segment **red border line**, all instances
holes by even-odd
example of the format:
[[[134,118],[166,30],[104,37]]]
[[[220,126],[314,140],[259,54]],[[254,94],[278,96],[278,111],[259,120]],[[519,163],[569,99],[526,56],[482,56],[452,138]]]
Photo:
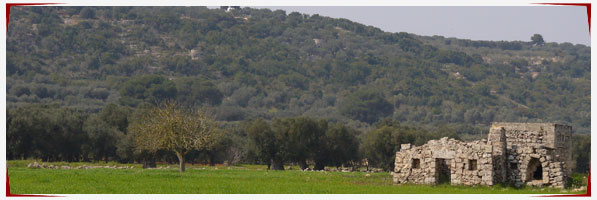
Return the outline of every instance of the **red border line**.
[[[554,5],[571,6],[582,6],[586,7],[587,11],[588,20],[589,32],[590,34],[591,28],[591,3],[538,3],[536,4],[549,5]]]
[[[8,169],[7,167],[6,180],[6,196],[9,197],[59,197],[61,196],[45,195],[32,195],[16,194],[12,194],[10,191],[10,187],[8,173]]]
[[[591,3],[539,3],[537,4],[547,5],[551,5],[572,6],[582,6],[586,7],[587,13],[589,30],[589,34],[590,34],[591,28]],[[588,178],[586,192],[585,194],[578,194],[558,195],[549,195],[537,196],[540,197],[591,197],[591,184],[590,171],[590,167],[589,169]]]
[[[6,3],[6,22],[7,34],[8,32],[9,20],[11,7],[16,6],[29,6],[40,5],[44,5],[61,4],[59,3]],[[6,179],[6,197],[58,197],[60,196],[46,195],[32,195],[16,194],[12,194],[10,188],[9,178],[8,173],[8,168],[7,166]]]
[[[587,11],[589,31],[590,34],[591,28],[591,3],[538,3],[536,4],[549,5],[553,5],[576,6],[582,6],[586,7]],[[62,4],[60,3],[6,3],[6,27],[8,33],[8,28],[10,13],[10,8],[13,6],[24,6],[43,5]],[[590,172],[590,168],[589,168],[587,188],[585,194],[556,195],[551,195],[537,196],[540,197],[591,197],[591,185]],[[6,196],[9,197],[59,197],[61,196],[43,195],[34,195],[12,194],[10,191],[10,187],[8,173],[8,167],[6,175],[7,176],[6,185]]]
[[[587,184],[586,193],[584,194],[576,194],[558,195],[551,195],[535,196],[538,197],[591,197],[591,182],[590,169],[589,167],[588,180]]]
[[[538,4],[547,5],[551,5],[572,6],[582,6],[586,7],[588,20],[589,32],[590,34],[591,28],[591,3],[539,3]],[[579,194],[559,195],[549,195],[537,196],[540,197],[591,197],[591,184],[590,171],[590,167],[589,169],[588,178],[586,192],[585,194]]]
[[[9,20],[10,14],[10,8],[13,6],[25,6],[42,5],[47,5],[58,4],[62,4],[60,3],[6,3],[6,23],[7,33],[8,31]]]

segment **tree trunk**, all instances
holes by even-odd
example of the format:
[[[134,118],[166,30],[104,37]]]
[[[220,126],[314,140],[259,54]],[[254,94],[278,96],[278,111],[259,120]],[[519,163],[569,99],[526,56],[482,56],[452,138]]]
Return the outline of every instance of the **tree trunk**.
[[[177,158],[178,156],[179,164],[179,172],[184,172],[185,170],[185,165],[184,154],[180,153],[181,152],[176,152]]]
[[[270,170],[271,164],[273,159],[270,159],[267,163],[267,170]]]
[[[298,162],[300,169],[303,170],[307,169],[309,167],[306,162],[305,160],[302,160]]]
[[[272,159],[272,166],[273,170],[284,170],[284,168],[283,161],[280,159]]]
[[[215,166],[215,153],[213,151],[209,151],[208,153],[209,159],[209,165],[211,166]]]

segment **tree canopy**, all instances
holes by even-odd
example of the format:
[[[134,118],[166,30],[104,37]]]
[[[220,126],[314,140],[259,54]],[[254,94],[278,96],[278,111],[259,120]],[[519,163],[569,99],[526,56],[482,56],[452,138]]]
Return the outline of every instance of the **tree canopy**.
[[[394,108],[392,104],[387,101],[382,93],[377,92],[369,90],[359,90],[348,97],[343,106],[341,112],[345,115],[353,119],[358,120],[369,123],[373,123],[377,121],[381,118],[386,117],[393,113]]]
[[[544,39],[543,41],[543,36],[539,34],[534,34],[531,38],[532,43],[539,46],[543,46],[545,43]]]
[[[217,124],[214,118],[205,111],[201,110],[197,111],[185,108],[174,102],[167,102],[157,107],[152,109],[140,120],[132,124],[129,131],[134,134],[135,140],[135,144],[138,149],[154,152],[161,150],[169,150],[175,152],[179,160],[181,173],[185,171],[185,162],[184,157],[189,151],[207,149],[215,145],[221,134],[217,128]]]

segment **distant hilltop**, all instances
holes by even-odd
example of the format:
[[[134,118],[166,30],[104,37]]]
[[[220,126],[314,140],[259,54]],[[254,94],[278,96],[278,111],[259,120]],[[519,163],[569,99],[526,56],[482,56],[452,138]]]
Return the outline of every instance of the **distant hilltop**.
[[[211,107],[221,122],[232,124],[245,120],[262,117],[269,120],[280,117],[303,116],[328,118],[365,131],[384,119],[396,120],[406,125],[431,129],[444,125],[452,127],[460,134],[485,134],[492,121],[538,121],[543,119],[573,125],[575,133],[590,133],[590,48],[583,45],[557,44],[529,34],[529,41],[478,41],[437,36],[429,37],[405,33],[393,33],[347,20],[280,10],[258,9],[236,6],[224,6],[213,9],[205,7],[68,7],[14,7],[7,38],[7,107],[15,107],[37,103],[56,104],[93,113],[112,103],[130,107],[172,99],[180,100],[187,104]]]

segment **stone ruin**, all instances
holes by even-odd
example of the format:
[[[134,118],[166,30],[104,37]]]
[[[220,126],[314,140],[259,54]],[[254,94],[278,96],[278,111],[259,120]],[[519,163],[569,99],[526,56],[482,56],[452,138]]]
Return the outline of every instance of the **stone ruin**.
[[[420,146],[411,146],[411,144],[402,144],[400,151],[396,153],[395,166],[393,174],[394,183],[399,184],[403,183],[434,184],[448,183],[454,185],[492,185],[501,183],[519,187],[525,185],[563,188],[567,183],[571,170],[569,166],[573,166],[571,152],[571,136],[572,130],[571,126],[549,123],[492,123],[487,139],[465,142],[445,137],[438,140],[431,140]]]

